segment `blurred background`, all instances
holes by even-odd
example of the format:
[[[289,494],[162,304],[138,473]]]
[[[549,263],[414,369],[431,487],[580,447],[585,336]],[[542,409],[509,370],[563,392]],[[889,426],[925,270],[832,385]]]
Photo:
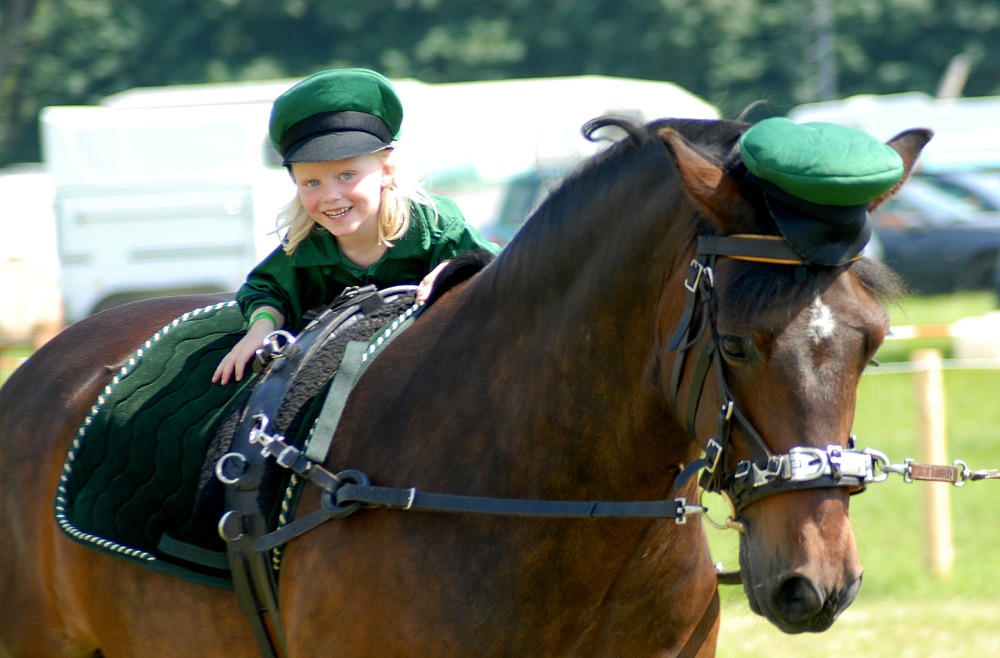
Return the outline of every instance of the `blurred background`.
[[[3,284],[0,318],[3,344],[43,340],[64,324],[111,306],[150,295],[236,289],[249,269],[278,243],[273,231],[276,213],[293,191],[265,136],[270,102],[296,80],[325,67],[362,66],[378,69],[397,82],[406,112],[398,159],[433,191],[454,197],[470,220],[501,245],[510,239],[530,210],[575,162],[595,150],[578,133],[585,120],[611,112],[644,120],[669,117],[823,120],[853,124],[885,140],[907,127],[930,127],[938,133],[922,159],[924,177],[882,213],[870,253],[896,267],[918,293],[1000,289],[1000,203],[1000,8],[994,0],[805,0],[620,0],[570,1],[374,0],[364,3],[299,0],[177,0],[167,3],[102,0],[3,0],[0,4],[0,265]]]
[[[952,447],[992,468],[1000,465],[1000,315],[1000,5],[994,0],[493,0],[369,0],[365,2],[298,0],[1,0],[0,7],[0,368],[3,376],[66,324],[132,299],[181,292],[236,290],[248,270],[276,245],[275,214],[294,192],[265,135],[271,101],[298,79],[325,67],[360,66],[378,69],[396,82],[406,111],[398,153],[402,165],[432,190],[455,198],[470,220],[501,245],[510,240],[528,213],[575,163],[595,150],[578,133],[585,120],[610,112],[645,120],[668,117],[822,120],[857,126],[884,140],[912,126],[936,130],[916,178],[878,212],[869,253],[901,272],[914,293],[892,309],[894,334],[879,354],[883,374],[865,378],[857,416],[862,444],[915,456],[915,403],[909,391],[910,354],[929,347],[944,356]],[[965,655],[974,648],[1000,654],[1000,607],[991,584],[1000,572],[1000,532],[982,516],[994,515],[995,483],[973,485],[956,494],[955,567],[944,574],[927,571],[915,512],[921,502],[900,483],[861,497],[855,513],[868,570],[861,598],[832,632],[798,644],[750,615],[738,590],[727,597],[720,656],[757,655],[769,647],[784,655],[858,655],[925,656]]]

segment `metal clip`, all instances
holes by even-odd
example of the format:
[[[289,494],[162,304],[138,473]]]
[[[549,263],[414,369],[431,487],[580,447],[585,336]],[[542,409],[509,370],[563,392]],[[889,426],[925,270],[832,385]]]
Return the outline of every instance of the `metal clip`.
[[[956,459],[953,464],[957,472],[955,481],[952,484],[956,487],[963,487],[972,475],[972,473],[964,461]]]
[[[267,437],[266,430],[269,423],[269,419],[266,414],[258,413],[252,417],[254,423],[250,430],[249,441],[252,444],[264,444],[264,437]]]
[[[677,515],[674,520],[676,525],[683,525],[687,523],[687,517],[696,514],[703,514],[707,509],[701,505],[688,505],[685,497],[677,497],[674,502],[677,503]]]
[[[975,481],[987,479],[1000,479],[1000,470],[996,469],[981,469],[970,473],[969,479]]]
[[[881,482],[888,479],[890,466],[888,456],[884,453],[870,448],[866,448],[860,453],[870,458],[871,475],[865,479],[873,482]]]
[[[870,455],[853,450],[841,451],[838,450],[838,460],[837,464],[839,469],[838,479],[845,477],[854,477],[864,481],[869,482],[873,480],[875,474],[874,472],[873,459]]]
[[[835,445],[828,445],[826,451],[826,457],[829,467],[830,475],[834,480],[839,481],[842,476],[842,460],[843,458],[841,448]]]
[[[701,489],[699,492],[698,501],[703,510],[703,517],[708,524],[714,528],[720,530],[724,530],[731,529],[736,530],[741,534],[745,533],[745,528],[742,522],[737,521],[735,507],[731,498],[724,492],[718,492],[718,494],[726,503],[728,510],[728,515],[724,522],[715,521],[708,513],[708,507],[704,501],[704,496],[707,490]]]
[[[747,479],[750,474],[751,468],[751,463],[748,461],[740,461],[737,465],[732,477],[735,480],[740,480]]]
[[[285,442],[285,436],[278,434],[269,434],[265,431],[270,421],[265,414],[259,413],[252,417],[255,423],[250,432],[249,441],[252,444],[256,444],[261,446],[261,455],[265,457],[273,456],[277,458],[289,447]]]
[[[771,483],[776,479],[791,479],[792,471],[790,461],[787,455],[779,456],[774,455],[769,458],[766,466],[762,469],[755,464],[751,463],[752,483],[755,488]]]
[[[250,519],[243,513],[235,510],[231,510],[222,515],[217,525],[217,530],[220,537],[225,541],[229,543],[237,541],[245,535],[250,529]]]
[[[215,474],[217,479],[225,485],[233,486],[237,484],[242,476],[246,472],[247,460],[243,454],[236,452],[229,452],[221,457],[216,463],[215,468]]]

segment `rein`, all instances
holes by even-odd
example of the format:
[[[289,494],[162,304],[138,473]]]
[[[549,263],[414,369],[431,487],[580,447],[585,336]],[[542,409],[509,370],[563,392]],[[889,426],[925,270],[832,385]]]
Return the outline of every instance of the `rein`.
[[[364,472],[352,469],[335,474],[309,459],[297,448],[288,444],[283,436],[267,433],[268,418],[259,414],[254,417],[255,423],[249,442],[261,446],[261,454],[274,458],[278,464],[317,485],[323,490],[320,508],[275,531],[259,538],[254,545],[255,550],[271,550],[314,528],[329,519],[346,517],[361,508],[370,506],[404,510],[534,517],[591,518],[634,518],[673,519],[678,524],[686,524],[687,517],[705,511],[701,505],[688,505],[684,497],[662,500],[622,502],[576,501],[498,498],[420,492],[415,488],[400,488],[373,486]]]

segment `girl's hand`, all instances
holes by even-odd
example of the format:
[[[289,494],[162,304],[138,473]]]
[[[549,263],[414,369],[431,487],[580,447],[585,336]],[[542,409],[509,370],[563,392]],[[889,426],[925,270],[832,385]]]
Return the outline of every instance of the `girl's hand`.
[[[247,371],[247,365],[261,346],[265,337],[283,324],[283,317],[275,310],[271,309],[269,313],[277,319],[278,326],[267,317],[260,318],[253,321],[246,334],[220,362],[212,377],[212,382],[224,385],[228,384],[230,380],[241,381]]]
[[[441,270],[451,261],[444,261],[438,265],[429,273],[428,273],[418,285],[416,296],[416,301],[427,301],[433,288],[434,283]]]

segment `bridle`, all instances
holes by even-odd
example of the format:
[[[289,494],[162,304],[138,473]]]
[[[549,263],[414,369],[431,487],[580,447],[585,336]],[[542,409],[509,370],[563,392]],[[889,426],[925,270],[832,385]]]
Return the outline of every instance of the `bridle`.
[[[684,421],[692,440],[704,450],[704,457],[688,465],[676,480],[683,483],[693,472],[702,471],[700,486],[705,491],[721,493],[729,500],[736,515],[753,502],[774,494],[806,489],[845,487],[853,494],[863,491],[868,483],[882,478],[877,469],[889,463],[885,455],[871,450],[855,451],[853,437],[849,438],[847,449],[832,444],[824,448],[796,447],[783,454],[774,454],[739,407],[727,383],[717,324],[714,268],[717,257],[802,267],[808,264],[779,236],[758,235],[704,236],[698,238],[695,257],[691,262],[683,284],[688,293],[682,317],[669,342],[668,349],[676,354],[668,391],[673,405],[677,409],[682,377],[689,355],[694,360]],[[702,446],[697,435],[695,424],[708,372],[712,368],[721,405],[717,420],[716,434]],[[731,473],[726,470],[724,455],[731,444],[732,427],[738,426],[751,454],[750,459],[739,462]],[[738,521],[732,526],[740,528]]]

